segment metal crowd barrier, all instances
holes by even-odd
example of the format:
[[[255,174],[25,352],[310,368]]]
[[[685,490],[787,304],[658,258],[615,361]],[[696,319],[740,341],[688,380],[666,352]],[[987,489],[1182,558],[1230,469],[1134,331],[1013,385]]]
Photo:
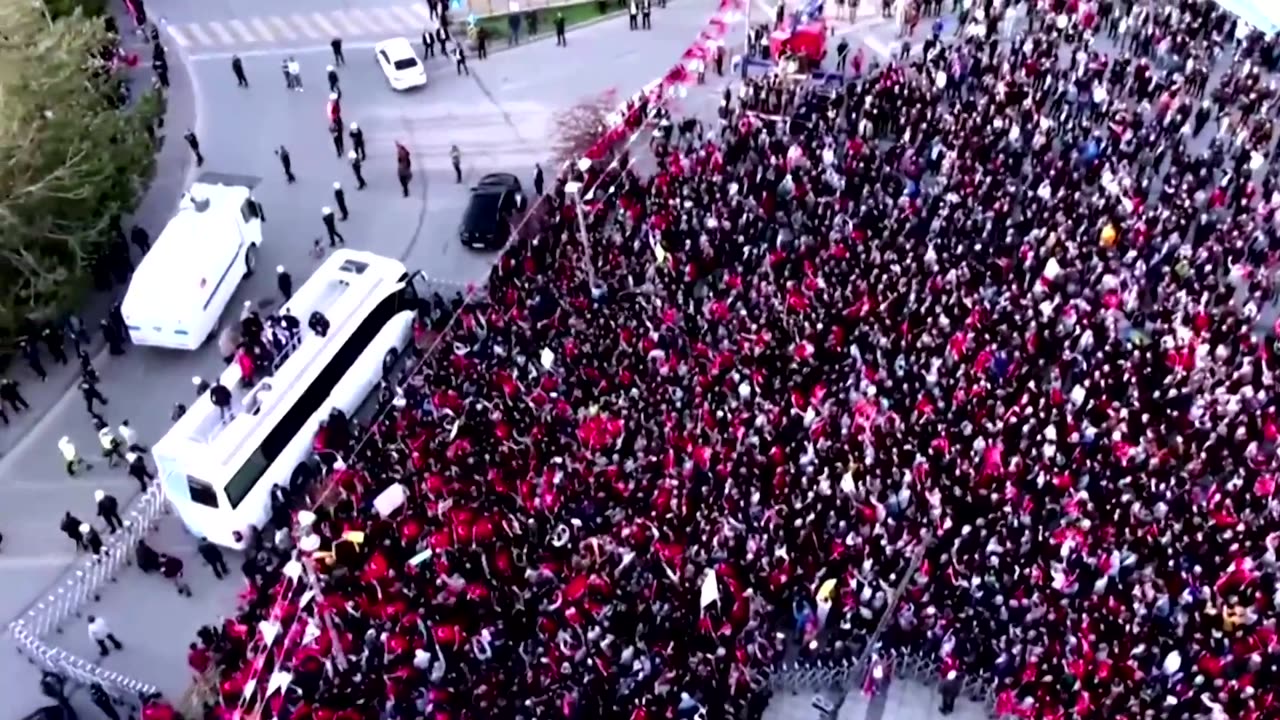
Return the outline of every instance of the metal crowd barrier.
[[[124,516],[125,524],[121,530],[105,537],[103,551],[97,555],[88,554],[78,558],[46,594],[8,627],[20,653],[32,664],[46,671],[57,673],[74,682],[86,685],[99,684],[122,706],[137,706],[143,696],[158,694],[158,689],[154,686],[106,669],[57,647],[48,636],[63,634],[68,620],[84,618],[85,607],[100,600],[103,587],[117,581],[122,571],[133,563],[133,554],[138,542],[155,530],[159,519],[169,511],[159,480],[134,499]]]

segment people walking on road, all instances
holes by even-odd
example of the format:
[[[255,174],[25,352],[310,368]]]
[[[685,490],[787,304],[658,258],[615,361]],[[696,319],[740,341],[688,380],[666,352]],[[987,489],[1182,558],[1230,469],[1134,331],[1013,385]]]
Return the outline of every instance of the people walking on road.
[[[19,341],[19,347],[22,354],[32,372],[38,376],[42,382],[47,380],[47,373],[41,360],[38,347],[29,338],[24,338]]]
[[[80,528],[83,523],[79,518],[73,515],[70,511],[66,511],[59,527],[63,533],[69,537],[76,544],[76,550],[87,550]]]
[[[652,9],[650,0],[640,0],[641,22],[642,29],[647,30],[651,30],[651,21]]]
[[[116,532],[124,527],[124,522],[119,513],[119,503],[117,498],[100,489],[95,491],[94,495],[98,514],[108,526],[109,532]]]
[[[327,79],[330,93],[335,94],[340,94],[340,79],[338,73],[333,65],[328,65],[326,68]]]
[[[124,355],[125,351],[124,344],[124,339],[121,335],[118,327],[107,319],[103,319],[100,323],[100,329],[108,346],[109,353],[114,356]]]
[[[277,277],[277,286],[285,302],[291,299],[293,292],[293,281],[290,275],[282,264],[276,267]]]
[[[15,414],[31,408],[29,404],[21,393],[19,387],[19,383],[9,378],[0,380],[0,401],[10,407]]]
[[[199,554],[211,568],[216,578],[220,580],[229,574],[229,570],[223,554],[220,548],[206,538],[201,538],[198,543],[197,548]]]
[[[355,150],[348,151],[348,159],[357,182],[357,191],[367,188],[367,184],[362,173],[362,162]]]
[[[557,12],[553,22],[555,32],[556,46],[567,47],[566,26],[565,18],[561,12]]]
[[[449,153],[450,157],[450,161],[455,173],[456,184],[462,184],[461,156],[461,152],[457,145],[455,144],[451,146]]]
[[[453,52],[456,65],[457,75],[461,76],[465,73],[469,77],[469,69],[467,65],[467,60],[465,52],[460,43],[456,43]]]
[[[237,82],[238,87],[245,88],[250,87],[249,82],[245,73],[242,60],[238,55],[233,55],[231,62],[231,67]]]
[[[131,452],[125,455],[128,465],[127,473],[139,483],[140,490],[145,491],[147,488],[147,483],[155,477],[150,471],[146,464],[145,459],[141,454]]]
[[[356,154],[360,161],[364,162],[367,158],[367,154],[363,130],[359,126],[357,122],[351,121],[348,134],[352,143],[352,149]]]
[[[334,65],[339,66],[345,66],[345,59],[343,51],[343,42],[340,37],[336,37],[331,40],[330,45],[332,52]]]
[[[65,462],[65,466],[68,476],[75,476],[78,470],[90,471],[93,467],[91,463],[86,462],[78,453],[78,451],[68,436],[63,436],[58,442],[58,448]]]
[[[87,619],[89,636],[98,646],[101,658],[110,655],[109,643],[116,651],[123,650],[123,645],[116,637],[104,619],[90,614]]]
[[[145,229],[138,225],[134,225],[131,230],[129,240],[137,249],[141,256],[145,256],[151,247],[149,235]]]
[[[403,196],[408,198],[409,192],[409,186],[412,176],[412,171],[411,156],[409,150],[399,142],[395,142],[396,153],[397,157],[397,176],[401,186]]]
[[[639,29],[639,9],[637,0],[630,0],[628,8],[629,28],[630,30],[634,31]]]
[[[87,550],[97,558],[100,558],[105,545],[99,533],[91,526],[87,523],[82,523],[79,528],[80,532],[84,538],[84,542]]]
[[[836,50],[836,55],[837,59],[836,66],[836,71],[840,73],[844,73],[846,68],[850,46],[846,39],[842,38],[838,44]]]
[[[70,339],[78,355],[84,352],[90,341],[90,338],[83,320],[77,315],[73,313],[68,315],[64,325],[64,332]],[[146,236],[146,231],[136,225],[133,232],[141,231],[143,236],[142,241],[149,250],[149,240]],[[138,239],[130,239],[137,245]]]
[[[335,151],[338,157],[341,158],[345,151],[345,143],[343,135],[343,129],[341,124],[335,120],[330,122],[329,130]]]
[[[544,172],[539,163],[535,163],[535,172],[533,180],[533,187],[536,195],[540,197],[543,193],[544,189]]]
[[[105,422],[105,419],[95,410],[94,403],[100,403],[105,406],[110,403],[97,388],[96,384],[83,380],[79,383],[79,387],[86,406],[87,412],[99,422]]]
[[[276,150],[276,154],[284,171],[287,183],[292,184],[296,182],[296,177],[293,172],[291,158],[286,146],[282,145]]]
[[[423,59],[432,58],[435,56],[435,47],[436,39],[434,34],[430,29],[425,29],[422,33],[421,40],[423,47]]]
[[[64,344],[64,334],[59,330],[51,326],[46,326],[41,333],[41,338],[54,361],[60,365],[67,365],[69,361]]]
[[[345,246],[345,239],[341,233],[337,230],[334,212],[329,206],[322,207],[322,218],[329,242],[329,247],[335,247],[340,243]]]
[[[299,92],[303,91],[303,83],[299,63],[293,56],[289,56],[285,61],[285,67],[289,88]]]
[[[129,420],[125,418],[117,428],[122,441],[123,446],[132,452],[139,453],[148,453],[147,447],[139,443],[139,438],[137,432],[130,424]]]
[[[98,424],[97,430],[97,434],[102,451],[102,456],[106,459],[108,467],[114,467],[116,463],[116,459],[125,460],[124,454],[121,450],[121,443],[109,426],[104,422]]]
[[[193,130],[189,129],[183,136],[195,158],[197,167],[203,166],[204,158],[200,150],[200,144],[198,138]]]
[[[119,712],[116,708],[111,697],[99,682],[94,682],[89,689],[91,700],[95,707],[109,720],[121,720]]]
[[[487,58],[488,29],[483,26],[479,26],[476,31],[476,53],[477,59],[482,60]]]
[[[336,181],[333,184],[333,193],[336,206],[337,205],[341,220],[346,221],[349,217],[349,213],[346,201],[345,194],[340,183]]]
[[[330,92],[326,105],[326,117],[330,123],[338,126],[340,131],[343,124],[341,102],[339,93],[335,92]]]

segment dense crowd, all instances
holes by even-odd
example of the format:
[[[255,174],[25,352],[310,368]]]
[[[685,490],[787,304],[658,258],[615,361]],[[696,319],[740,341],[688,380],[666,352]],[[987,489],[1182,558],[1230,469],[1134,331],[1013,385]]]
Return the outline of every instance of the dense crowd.
[[[1081,4],[1043,4],[1003,42],[994,3],[963,4],[970,29],[827,94],[779,80],[753,80],[728,97],[716,137],[680,142],[648,178],[624,172],[608,200],[588,209],[588,253],[562,180],[548,198],[545,228],[506,254],[492,272],[486,299],[459,308],[437,351],[402,386],[366,441],[349,432],[324,441],[338,458],[330,501],[305,518],[302,539],[317,545],[318,596],[277,556],[255,565],[245,613],[201,635],[220,660],[219,712],[255,707],[281,718],[758,718],[768,701],[770,669],[792,653],[843,661],[857,659],[887,611],[879,653],[911,653],[997,687],[997,713],[1039,718],[1280,718],[1277,608],[1276,381],[1280,350],[1273,332],[1280,189],[1271,161],[1277,102],[1275,39],[1235,37],[1235,22],[1209,3]],[[373,509],[375,496],[399,482],[407,500],[384,518]],[[265,650],[258,627],[264,619],[285,628]],[[781,123],[752,110],[786,111]]]

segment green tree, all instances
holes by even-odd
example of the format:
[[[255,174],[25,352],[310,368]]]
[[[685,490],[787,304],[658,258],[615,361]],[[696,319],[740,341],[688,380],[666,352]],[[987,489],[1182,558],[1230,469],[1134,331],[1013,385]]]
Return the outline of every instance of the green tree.
[[[108,217],[132,210],[154,163],[154,149],[145,129],[159,106],[153,99],[124,111],[116,109],[122,82],[100,58],[102,48],[112,43],[99,19],[86,17],[81,11],[57,19],[29,0],[0,0],[0,28],[5,28],[0,46],[0,279],[0,342],[7,346],[26,320],[53,320],[76,306],[85,296],[91,264],[106,240]]]

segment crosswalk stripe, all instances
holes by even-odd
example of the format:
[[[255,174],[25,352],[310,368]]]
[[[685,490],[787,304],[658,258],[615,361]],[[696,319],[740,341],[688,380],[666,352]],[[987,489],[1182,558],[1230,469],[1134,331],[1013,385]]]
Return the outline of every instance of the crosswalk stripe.
[[[175,41],[179,45],[185,47],[191,43],[182,32],[175,26],[170,25],[166,28],[168,33]]]
[[[375,20],[379,22],[383,31],[393,31],[400,28],[400,23],[396,18],[385,10],[380,8],[375,8],[370,11],[373,15]]]
[[[421,24],[416,16],[403,7],[396,6],[389,8],[389,11],[396,16],[402,26],[412,27],[416,28]]]
[[[293,13],[290,17],[294,24],[306,35],[319,40],[322,36],[311,24],[305,16]]]
[[[340,36],[340,34],[330,21],[321,13],[312,13],[310,16],[311,20],[332,39]]]
[[[362,11],[358,9],[353,9],[348,11],[348,15],[354,20],[357,25],[361,27],[363,32],[379,33],[381,30],[376,23],[372,20]]]
[[[354,24],[345,11],[339,10],[332,11],[332,16],[345,32],[342,34],[350,34],[357,35],[363,33],[359,26]]]
[[[208,21],[207,24],[214,35],[218,36],[218,40],[223,44],[230,44],[234,42],[234,38],[230,33],[220,22],[214,21]]]
[[[193,37],[198,44],[203,45],[211,45],[215,43],[206,32],[197,24],[190,24],[186,26],[187,30]]]
[[[267,17],[267,22],[280,34],[289,40],[296,40],[297,36],[292,27],[282,19],[275,16]]]
[[[253,17],[247,20],[264,42],[272,42],[274,39],[274,34],[265,22],[261,18]]]
[[[251,33],[246,25],[238,19],[233,19],[227,22],[242,42],[253,42],[256,40],[255,36]]]
[[[409,7],[409,10],[418,15],[423,21],[433,21],[429,8],[416,4]]]

